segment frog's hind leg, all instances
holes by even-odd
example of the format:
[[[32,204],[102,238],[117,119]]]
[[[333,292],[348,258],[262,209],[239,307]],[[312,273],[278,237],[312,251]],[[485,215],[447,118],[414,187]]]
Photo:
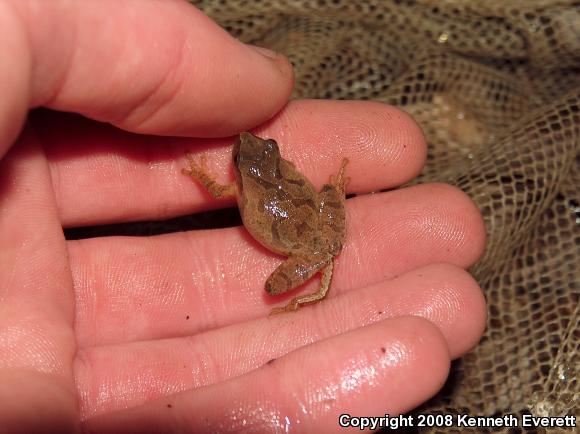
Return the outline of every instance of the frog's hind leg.
[[[331,261],[333,256],[318,254],[306,257],[299,255],[294,255],[289,257],[273,271],[266,281],[265,288],[270,295],[278,295],[296,288],[306,282]]]
[[[298,310],[302,304],[313,303],[324,299],[330,287],[334,264],[333,260],[332,260],[322,269],[322,276],[319,288],[317,292],[311,294],[301,295],[294,298],[284,307],[280,307],[272,309],[269,315],[274,315],[280,313]]]

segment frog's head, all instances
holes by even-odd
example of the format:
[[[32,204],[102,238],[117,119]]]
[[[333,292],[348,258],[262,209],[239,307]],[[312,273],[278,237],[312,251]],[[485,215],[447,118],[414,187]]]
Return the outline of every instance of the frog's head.
[[[269,139],[262,139],[248,132],[243,132],[237,138],[234,145],[232,154],[234,166],[237,176],[241,173],[246,174],[258,171],[263,174],[270,169],[275,169],[278,161],[280,157],[279,148],[275,140]]]

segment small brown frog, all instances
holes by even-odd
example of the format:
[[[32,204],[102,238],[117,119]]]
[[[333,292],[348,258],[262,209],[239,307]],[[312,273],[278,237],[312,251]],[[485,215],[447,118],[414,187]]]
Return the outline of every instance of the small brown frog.
[[[197,163],[190,153],[186,154],[191,168],[182,171],[200,182],[214,198],[235,196],[246,228],[255,239],[270,250],[288,257],[268,278],[265,285],[266,291],[271,295],[281,294],[299,286],[321,271],[322,275],[320,288],[317,292],[296,297],[285,307],[272,309],[271,314],[297,310],[301,304],[316,302],[325,297],[330,285],[333,269],[333,260],[341,251],[345,237],[345,187],[349,179],[344,174],[348,159],[344,159],[336,177],[331,176],[329,182],[318,193],[306,177],[297,171],[294,165],[281,157],[277,143],[271,139],[265,140],[244,131],[236,140],[233,150],[233,160],[236,183],[224,185],[216,183],[214,176],[207,171],[204,156]]]

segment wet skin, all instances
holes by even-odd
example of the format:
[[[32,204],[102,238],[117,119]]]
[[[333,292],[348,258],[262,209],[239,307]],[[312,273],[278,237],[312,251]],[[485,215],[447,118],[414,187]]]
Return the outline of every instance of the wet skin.
[[[297,171],[293,163],[281,157],[277,143],[270,139],[265,140],[244,131],[237,137],[232,153],[236,182],[226,185],[218,184],[212,174],[207,171],[203,155],[199,163],[188,153],[189,167],[182,172],[199,181],[215,199],[234,196],[237,201],[244,225],[253,237],[268,249],[288,258],[267,278],[265,288],[269,294],[275,295],[287,292],[303,284],[318,272],[323,274],[318,292],[296,297],[285,307],[273,309],[270,314],[297,310],[302,304],[317,302],[325,297],[330,286],[335,256],[340,253],[345,239],[345,187],[348,181],[344,174],[348,160],[344,158],[336,178],[332,176],[318,193],[306,177]]]

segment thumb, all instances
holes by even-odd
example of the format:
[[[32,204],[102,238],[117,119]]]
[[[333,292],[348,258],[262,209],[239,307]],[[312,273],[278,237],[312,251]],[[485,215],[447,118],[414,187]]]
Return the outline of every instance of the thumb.
[[[0,135],[0,147],[14,140],[29,107],[44,106],[59,110],[77,112],[94,119],[111,123],[124,129],[141,133],[206,137],[231,135],[256,125],[272,117],[288,100],[293,84],[292,68],[287,59],[270,51],[242,44],[185,1],[126,0],[122,2],[114,0],[60,1],[10,0],[0,5],[0,53],[12,62],[0,61],[0,116]]]

